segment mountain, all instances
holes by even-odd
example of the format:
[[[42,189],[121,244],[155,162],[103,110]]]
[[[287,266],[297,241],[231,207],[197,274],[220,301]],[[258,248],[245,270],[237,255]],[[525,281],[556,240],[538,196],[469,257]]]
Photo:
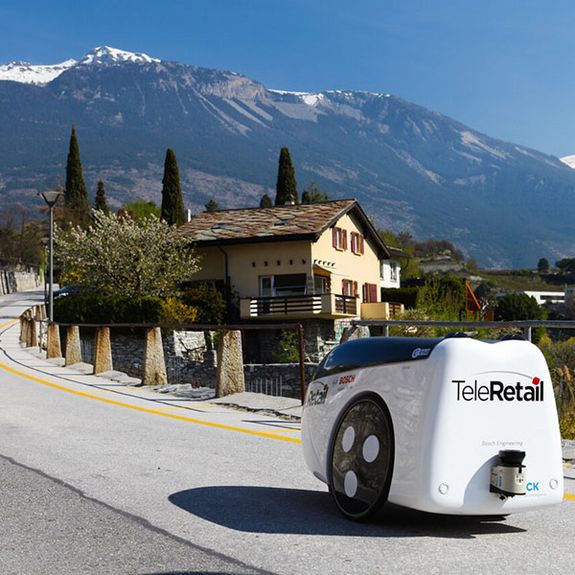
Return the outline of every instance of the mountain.
[[[575,170],[575,155],[568,155],[570,156],[561,157],[560,160],[571,168]]]
[[[300,190],[313,181],[333,199],[356,197],[378,226],[408,231],[418,238],[449,239],[482,265],[497,267],[534,266],[541,256],[553,260],[573,255],[575,240],[575,172],[555,157],[489,137],[447,117],[388,94],[342,91],[307,93],[272,90],[240,74],[180,64],[102,46],[43,82],[31,83],[31,66],[23,66],[20,78],[12,65],[10,78],[0,75],[0,206],[36,201],[35,192],[63,183],[71,124],[76,123],[87,185],[95,193],[97,179],[103,177],[112,206],[139,197],[159,202],[164,157],[167,146],[176,151],[187,205],[198,212],[212,196],[223,207],[256,206],[264,192],[273,195],[280,147],[289,146]]]

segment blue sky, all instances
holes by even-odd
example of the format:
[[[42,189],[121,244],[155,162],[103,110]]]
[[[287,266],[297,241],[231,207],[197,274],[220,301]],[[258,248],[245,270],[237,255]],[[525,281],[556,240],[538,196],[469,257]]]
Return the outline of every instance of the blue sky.
[[[571,0],[315,0],[119,0],[77,1],[0,0],[0,63],[21,59],[36,63],[55,63],[73,57],[78,59],[95,46],[104,44],[179,62],[240,72],[268,87],[300,91],[347,89],[390,93],[445,114],[487,134],[559,156],[575,153],[575,2]]]

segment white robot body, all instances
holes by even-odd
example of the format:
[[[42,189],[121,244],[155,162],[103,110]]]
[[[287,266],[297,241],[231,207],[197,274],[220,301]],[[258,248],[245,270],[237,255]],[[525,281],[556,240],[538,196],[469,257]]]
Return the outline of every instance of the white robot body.
[[[351,341],[332,350],[319,367],[316,378],[308,387],[302,426],[302,435],[305,460],[314,475],[329,485],[341,510],[353,519],[366,517],[385,500],[411,508],[435,513],[477,515],[503,515],[557,504],[563,500],[563,475],[560,433],[551,379],[545,360],[538,348],[527,341],[514,340],[487,342],[464,337],[442,339],[370,338]],[[383,424],[390,426],[389,434],[375,432]],[[382,482],[389,481],[387,487],[377,487]]]

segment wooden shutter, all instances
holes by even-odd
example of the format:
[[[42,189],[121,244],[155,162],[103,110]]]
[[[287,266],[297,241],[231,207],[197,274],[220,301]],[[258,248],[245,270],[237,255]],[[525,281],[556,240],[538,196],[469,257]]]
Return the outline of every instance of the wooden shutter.
[[[338,247],[337,242],[337,233],[338,229],[334,227],[333,229],[332,227],[332,245],[335,249],[336,248]]]
[[[347,231],[342,229],[341,231],[342,237],[342,248],[343,250],[347,250]]]

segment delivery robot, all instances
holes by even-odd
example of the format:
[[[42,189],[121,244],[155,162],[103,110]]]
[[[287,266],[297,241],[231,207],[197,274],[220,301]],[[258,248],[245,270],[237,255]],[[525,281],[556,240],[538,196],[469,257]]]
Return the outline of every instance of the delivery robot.
[[[559,504],[563,498],[563,475],[561,442],[553,389],[546,361],[537,347],[520,337],[497,341],[480,341],[459,333],[443,338],[412,338],[372,337],[350,341],[334,348],[322,361],[307,391],[302,424],[302,441],[306,463],[315,476],[327,484],[338,508],[349,519],[364,520],[375,514],[386,501],[426,512],[466,515],[504,515]]]

